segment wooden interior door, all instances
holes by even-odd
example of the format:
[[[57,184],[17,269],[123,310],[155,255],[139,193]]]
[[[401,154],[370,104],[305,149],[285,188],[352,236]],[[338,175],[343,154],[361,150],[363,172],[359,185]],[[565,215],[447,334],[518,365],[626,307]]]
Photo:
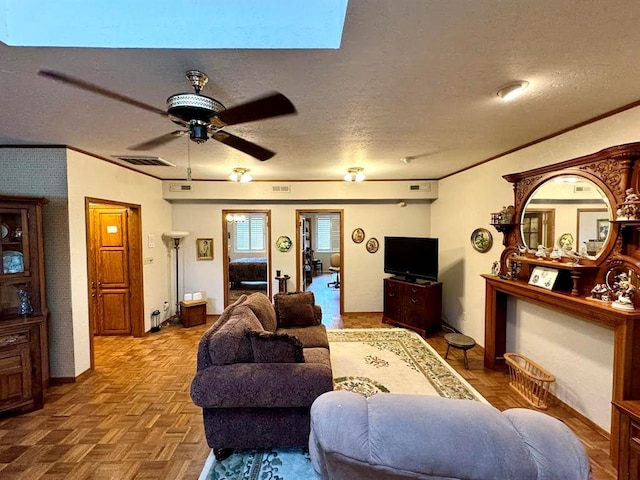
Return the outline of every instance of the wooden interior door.
[[[95,206],[90,209],[92,228],[92,261],[93,265],[91,283],[94,318],[94,335],[131,335],[129,259],[128,238],[128,207],[113,207]]]

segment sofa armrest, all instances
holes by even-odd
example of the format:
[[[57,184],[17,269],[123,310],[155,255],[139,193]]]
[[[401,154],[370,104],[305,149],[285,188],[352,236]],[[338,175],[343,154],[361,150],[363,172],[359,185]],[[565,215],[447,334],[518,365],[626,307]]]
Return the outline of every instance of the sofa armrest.
[[[319,326],[322,322],[322,309],[320,305],[315,304],[313,308],[314,310],[314,315],[317,323]]]
[[[310,406],[319,395],[333,389],[332,369],[323,364],[309,363],[241,363],[228,365],[213,365],[205,369],[198,371],[191,384],[191,398],[196,405],[205,408],[277,407],[301,407]]]

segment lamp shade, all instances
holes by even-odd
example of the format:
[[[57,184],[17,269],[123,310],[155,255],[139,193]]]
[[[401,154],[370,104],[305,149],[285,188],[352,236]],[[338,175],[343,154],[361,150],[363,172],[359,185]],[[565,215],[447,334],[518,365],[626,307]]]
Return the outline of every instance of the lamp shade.
[[[167,232],[163,232],[162,236],[176,240],[174,239],[181,239],[189,235],[189,232],[183,231],[169,231]]]

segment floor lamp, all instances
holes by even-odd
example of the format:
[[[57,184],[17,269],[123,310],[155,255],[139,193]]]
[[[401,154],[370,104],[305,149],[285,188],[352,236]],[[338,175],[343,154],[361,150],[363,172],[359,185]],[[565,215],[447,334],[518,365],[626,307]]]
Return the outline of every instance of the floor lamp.
[[[173,245],[175,249],[176,275],[176,306],[175,315],[171,318],[174,318],[177,322],[181,318],[180,315],[179,287],[179,262],[178,253],[181,239],[189,235],[189,232],[183,231],[171,231],[163,233],[163,237],[173,240]]]

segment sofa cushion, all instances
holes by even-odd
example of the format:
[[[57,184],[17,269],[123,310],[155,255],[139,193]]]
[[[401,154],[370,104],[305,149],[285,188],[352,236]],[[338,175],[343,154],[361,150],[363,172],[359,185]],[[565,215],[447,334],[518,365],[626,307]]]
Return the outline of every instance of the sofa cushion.
[[[313,292],[308,291],[302,292],[279,293],[274,296],[274,302],[278,327],[310,326],[319,324],[314,310],[315,300]]]
[[[304,348],[303,350],[305,363],[312,364],[320,364],[325,366],[329,369],[331,369],[331,365],[330,354],[328,349],[319,347],[313,348]]]
[[[209,339],[208,344],[209,355],[212,365],[224,365],[238,363],[249,363],[253,361],[252,349],[250,340],[245,336],[245,331],[250,330],[263,330],[262,326],[250,308],[241,304],[235,307],[224,323],[215,332]]]
[[[282,328],[277,329],[275,333],[285,333],[294,336],[302,343],[304,348],[309,348],[322,347],[329,350],[329,344],[325,325],[315,325],[313,326]]]
[[[248,331],[244,333],[250,339],[253,355],[253,359],[255,363],[301,363],[305,361],[303,353],[303,347],[301,342],[296,338],[287,334],[278,334],[265,331]]]
[[[259,291],[248,296],[244,304],[250,308],[256,316],[266,331],[271,332],[275,332],[276,328],[276,315],[275,310],[271,302],[267,296]]]
[[[217,320],[205,333],[200,340],[199,343],[197,358],[197,365],[198,369],[206,368],[213,364],[210,352],[209,346],[211,339],[222,326],[225,325],[228,319],[234,311],[235,307],[243,303],[247,299],[247,295],[241,295],[235,302],[231,304],[225,309]],[[218,357],[214,354],[216,358]]]

